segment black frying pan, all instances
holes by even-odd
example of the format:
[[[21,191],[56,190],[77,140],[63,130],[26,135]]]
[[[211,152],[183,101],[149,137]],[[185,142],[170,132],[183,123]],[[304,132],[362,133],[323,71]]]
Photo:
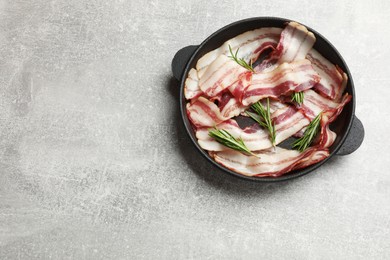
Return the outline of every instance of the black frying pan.
[[[332,63],[336,64],[342,68],[349,78],[346,91],[352,95],[352,100],[344,108],[342,113],[338,116],[337,120],[332,123],[330,127],[337,135],[335,142],[330,148],[330,156],[324,160],[318,163],[303,169],[293,171],[279,177],[250,177],[242,175],[228,169],[214,161],[199,145],[193,129],[187,117],[186,110],[186,100],[184,96],[184,83],[188,73],[191,68],[195,67],[197,60],[205,54],[210,51],[221,46],[224,42],[244,32],[264,27],[277,27],[284,28],[286,24],[289,20],[281,18],[271,17],[257,17],[238,21],[226,26],[209,36],[204,42],[199,45],[187,46],[177,52],[172,61],[172,71],[175,78],[180,81],[180,103],[181,115],[186,129],[189,136],[199,151],[206,159],[217,167],[230,174],[249,180],[261,182],[270,182],[286,180],[302,176],[314,170],[320,166],[333,156],[346,155],[355,151],[361,144],[364,138],[364,129],[362,123],[355,115],[355,104],[356,98],[352,76],[343,58],[331,43],[320,34],[311,28],[307,26],[308,30],[314,33],[317,39],[314,48]]]

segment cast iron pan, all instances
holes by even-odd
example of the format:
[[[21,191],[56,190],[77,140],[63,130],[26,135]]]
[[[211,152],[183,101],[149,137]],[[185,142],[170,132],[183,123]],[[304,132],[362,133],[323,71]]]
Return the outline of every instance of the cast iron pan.
[[[238,21],[226,26],[209,36],[204,42],[199,45],[193,45],[185,47],[177,52],[172,61],[172,71],[175,78],[180,81],[180,106],[182,119],[188,134],[192,141],[199,151],[206,159],[217,167],[228,173],[248,180],[260,182],[272,182],[292,179],[306,174],[314,170],[323,164],[333,156],[346,155],[355,151],[361,144],[364,138],[364,129],[362,123],[355,115],[355,104],[356,98],[352,76],[344,60],[334,46],[320,34],[311,28],[305,25],[309,31],[313,32],[317,39],[314,48],[318,51],[331,62],[341,67],[348,76],[349,80],[346,89],[347,92],[352,95],[352,100],[344,108],[342,113],[338,116],[337,120],[332,123],[330,127],[337,135],[335,142],[330,148],[330,156],[324,160],[318,163],[303,169],[293,171],[279,177],[250,177],[242,175],[228,169],[214,161],[199,145],[192,127],[187,117],[186,110],[186,100],[184,96],[184,83],[190,69],[195,67],[197,60],[205,54],[210,51],[221,46],[224,42],[244,32],[264,27],[277,27],[284,28],[286,24],[289,20],[281,18],[271,17],[257,17]]]

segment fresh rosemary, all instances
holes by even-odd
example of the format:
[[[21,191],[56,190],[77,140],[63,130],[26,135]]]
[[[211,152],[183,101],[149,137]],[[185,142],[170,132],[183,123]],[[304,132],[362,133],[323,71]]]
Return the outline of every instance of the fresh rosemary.
[[[294,141],[292,148],[295,149],[300,150],[298,151],[302,152],[307,148],[308,148],[316,136],[320,128],[320,124],[322,115],[321,111],[310,123],[307,127],[302,137]]]
[[[249,65],[243,58],[238,58],[237,56],[239,49],[239,47],[237,50],[235,54],[234,54],[230,45],[229,44],[229,49],[231,56],[227,56],[232,59],[241,66],[253,72],[254,72],[254,70],[252,66],[252,61]]]
[[[210,129],[209,132],[209,136],[213,138],[219,143],[220,143],[225,146],[235,150],[249,154],[254,156],[260,158],[260,157],[249,150],[241,138],[237,138],[237,139],[233,136],[227,131],[223,129],[217,129],[215,126],[214,129]]]
[[[302,91],[300,92],[294,92],[291,97],[293,102],[295,102],[300,105],[301,104],[303,103],[304,97],[304,92]]]
[[[269,98],[267,98],[267,106],[266,108],[262,105],[260,101],[259,101],[255,103],[250,107],[257,113],[257,115],[248,111],[246,111],[246,113],[263,127],[267,129],[269,133],[272,145],[275,146],[275,138],[276,136],[275,127],[271,119],[270,111]],[[257,116],[259,114],[260,118]]]

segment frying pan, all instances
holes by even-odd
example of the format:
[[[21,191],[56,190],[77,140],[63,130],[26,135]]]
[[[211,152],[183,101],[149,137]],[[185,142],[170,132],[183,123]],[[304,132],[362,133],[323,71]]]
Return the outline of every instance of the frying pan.
[[[199,45],[191,45],[183,48],[176,53],[172,61],[172,72],[175,78],[180,81],[180,95],[179,99],[182,120],[186,130],[190,138],[197,149],[208,161],[225,172],[232,175],[249,180],[259,182],[268,182],[283,181],[302,176],[313,171],[328,161],[333,156],[338,156],[350,154],[359,148],[364,138],[364,128],[361,122],[355,115],[355,108],[356,96],[352,76],[343,58],[333,45],[323,36],[313,29],[305,25],[309,31],[313,32],[317,39],[313,48],[314,48],[332,63],[339,65],[348,76],[349,80],[345,91],[352,95],[352,99],[344,108],[342,112],[334,122],[329,127],[338,135],[333,145],[329,148],[330,152],[329,157],[315,164],[308,167],[290,172],[278,177],[257,177],[245,176],[235,172],[219,164],[212,159],[205,150],[202,149],[198,143],[193,129],[186,114],[186,100],[184,96],[184,84],[190,69],[195,67],[197,61],[205,54],[219,47],[226,41],[244,32],[264,27],[277,27],[284,28],[286,24],[292,20],[274,17],[257,17],[238,21],[228,25],[215,32]]]

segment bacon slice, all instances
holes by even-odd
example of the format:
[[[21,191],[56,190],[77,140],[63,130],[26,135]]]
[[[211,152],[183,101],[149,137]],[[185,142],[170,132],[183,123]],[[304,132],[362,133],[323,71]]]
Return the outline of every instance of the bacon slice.
[[[327,98],[323,97],[314,91],[312,90],[306,90],[304,93],[304,100],[300,107],[300,108],[308,118],[312,119],[317,116],[321,112],[327,112],[327,117],[334,118],[338,116],[341,112],[344,106],[351,100],[352,96],[348,94],[345,94],[342,99],[338,102],[333,101]]]
[[[279,96],[289,94],[293,91],[301,91],[309,89],[319,82],[320,78],[311,65],[310,61],[306,59],[291,63],[284,63],[274,70],[270,72],[252,74],[252,84],[246,89],[244,91],[241,102],[244,105],[252,104],[265,97],[269,97],[278,98]]]
[[[290,137],[303,128],[311,122],[303,115],[303,113],[292,106],[289,106],[284,108],[276,110],[271,116],[272,120],[275,126],[276,136],[275,140],[276,144],[278,144]]]
[[[330,131],[329,124],[326,120],[328,120],[323,118],[322,119],[320,123],[320,132],[317,139],[318,140],[314,140],[314,144],[322,148],[327,148],[331,146],[334,142],[337,137],[337,134],[331,130]],[[296,138],[300,138],[304,136],[304,133],[306,129],[306,126],[296,133],[297,134],[292,135]]]
[[[271,99],[269,100],[270,108],[270,113],[272,114],[278,110],[280,109],[284,109],[289,106],[285,103],[280,101],[280,100],[275,99]],[[267,103],[266,99],[259,100],[265,108],[267,104]]]
[[[274,69],[283,63],[288,62],[292,62],[304,59],[309,51],[315,43],[316,39],[313,33],[308,31],[306,27],[296,22],[289,22],[281,34],[280,40],[276,48],[268,59],[264,61],[258,66],[255,68],[256,72],[263,71],[270,71]]]
[[[197,97],[203,94],[199,87],[199,81],[197,73],[197,71],[193,68],[189,71],[188,76],[185,82],[184,90],[184,94],[186,99],[192,99]]]
[[[320,92],[324,95],[332,99],[336,100],[336,101],[340,99],[346,87],[348,79],[347,75],[338,67],[334,65],[321,55],[320,53],[313,49],[312,49],[307,53],[306,58],[311,61],[314,68],[320,76],[321,78],[320,82],[314,86],[314,90],[315,89]]]
[[[299,163],[294,166],[293,170],[295,170],[307,167],[311,165],[321,161],[328,157],[329,157],[330,154],[328,149],[318,149],[320,150],[315,150],[311,155],[305,158],[302,158],[299,162]]]
[[[277,177],[296,168],[304,166],[305,167],[317,162],[330,154],[326,154],[326,150],[321,151],[320,153],[314,154],[318,150],[315,148],[309,148],[301,153],[295,150],[288,150],[280,147],[276,147],[269,150],[256,153],[261,157],[249,156],[234,150],[226,150],[218,152],[211,152],[210,155],[219,163],[229,169],[247,176],[251,176],[264,177],[268,176],[273,177]]]
[[[282,32],[280,40],[276,49],[274,55],[278,57],[278,63],[291,62],[298,60],[304,59],[309,51],[315,43],[316,39],[313,33],[308,31],[306,27],[296,22],[290,22]]]
[[[330,131],[329,124],[329,123],[325,121],[324,121],[322,122],[321,123],[321,131],[319,135],[319,137],[320,137],[318,142],[317,145],[322,148],[327,148],[331,146],[334,142],[337,136],[337,134],[331,130]]]
[[[223,117],[227,118],[231,118],[239,115],[247,109],[247,106],[244,106],[239,102],[237,100],[231,93],[227,91],[228,92],[223,93],[220,99],[218,107],[220,108],[221,114]]]
[[[195,127],[202,127],[207,126],[209,127],[217,125],[222,122],[228,119],[222,116],[219,109],[217,105],[207,99],[203,97],[200,97],[191,103],[187,103],[187,115],[190,120]]]
[[[317,139],[313,143],[319,147],[323,148],[327,148],[331,146],[334,142],[337,137],[337,134],[331,130],[330,131],[329,125],[326,121],[322,119],[320,123],[321,127],[320,128],[320,132]],[[299,131],[295,134],[293,136],[297,138],[302,138],[300,137],[304,136],[304,131],[306,130],[306,126]]]
[[[228,89],[237,100],[240,101],[242,100],[242,96],[246,88],[247,89],[249,87],[252,81],[252,72],[248,71],[244,74],[242,74],[238,80],[228,88]]]
[[[200,77],[199,82],[199,87],[204,93],[210,97],[214,97],[225,89],[229,87],[239,79],[240,75],[246,73],[248,70],[241,66],[231,59],[224,55],[220,55],[214,62],[210,64],[204,74]]]
[[[221,55],[229,56],[229,44],[231,47],[234,54],[239,47],[238,57],[243,59],[249,63],[249,61],[255,62],[259,56],[263,51],[269,48],[275,48],[279,40],[282,29],[269,27],[270,28],[263,28],[250,31],[246,32],[235,37],[227,41],[220,47],[206,54],[199,59],[196,65],[196,70],[197,68],[200,77],[202,77],[205,71],[209,65]]]
[[[236,138],[241,138],[245,143],[249,150],[259,150],[266,149],[272,147],[272,145],[270,141],[268,132],[261,128],[257,124],[241,129],[235,120],[230,119],[218,125],[218,129],[223,129],[227,131],[231,134]],[[209,136],[209,128],[199,128],[196,132],[196,136],[198,140],[199,145],[204,149],[210,151],[221,151],[225,150],[230,149],[223,145],[216,142],[213,138]]]
[[[314,91],[312,90],[306,90],[304,96],[304,102],[300,106],[301,111],[309,118],[312,120],[322,111],[321,126],[321,130],[319,136],[320,138],[315,142],[319,146],[323,148],[330,147],[334,142],[337,136],[334,132],[329,129],[329,125],[333,122],[342,111],[345,105],[351,100],[352,96],[346,93],[340,101],[341,102],[335,102],[323,97]]]
[[[285,105],[283,107],[277,110],[271,115],[275,128],[276,135],[275,142],[277,145],[293,135],[302,128],[309,124],[309,120],[298,110],[294,107]],[[230,119],[218,125],[218,129],[223,129],[229,132],[236,138],[241,138],[250,150],[254,151],[267,149],[273,146],[270,140],[268,131],[262,128],[257,124],[241,129],[235,120]],[[208,135],[209,128],[198,128],[196,132],[196,137],[198,138],[198,142],[203,149],[210,151],[220,151],[230,149],[220,144]]]
[[[352,96],[346,93],[343,97],[340,103],[335,107],[334,108],[323,111],[321,121],[321,130],[320,137],[317,145],[323,148],[330,147],[334,142],[337,136],[334,132],[329,129],[329,125],[333,122],[342,111],[345,105],[351,100]]]

